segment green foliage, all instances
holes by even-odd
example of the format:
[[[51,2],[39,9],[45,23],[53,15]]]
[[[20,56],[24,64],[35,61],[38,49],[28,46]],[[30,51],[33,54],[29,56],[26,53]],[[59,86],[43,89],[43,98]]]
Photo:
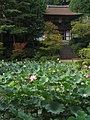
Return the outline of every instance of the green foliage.
[[[90,65],[90,59],[85,59],[84,61],[83,59],[83,64],[81,65]]]
[[[59,5],[63,3],[63,0],[47,0],[48,4],[53,5],[58,5],[59,3]]]
[[[89,118],[90,116],[89,116],[83,111],[78,110],[77,113],[74,113],[75,117],[71,117],[67,120],[89,120],[86,118]]]
[[[5,0],[0,2],[0,11],[1,9],[0,16],[0,33],[2,36],[2,37],[0,36],[3,42],[6,49],[5,51],[9,51],[7,52],[9,53],[5,52],[5,54],[4,54],[6,58],[11,56],[11,53],[15,53],[12,55],[14,59],[15,58],[20,55],[18,52],[19,51],[12,51],[13,49],[13,42],[27,42],[31,43],[32,41],[35,42],[36,42],[36,38],[40,37],[43,34],[44,30],[44,21],[43,14],[46,8],[46,1],[44,0],[12,0]],[[31,48],[32,49],[33,49],[32,45]],[[32,52],[31,50],[30,52]]]
[[[67,4],[69,4],[70,0],[64,0],[66,1],[62,0],[47,0],[47,3],[51,5],[60,5],[64,4],[64,2]]]
[[[19,27],[21,28],[17,27],[13,27],[15,28],[11,30],[10,34],[15,34],[15,35],[23,33],[27,33],[28,31],[26,27]]]
[[[50,61],[43,64],[44,63],[36,62],[31,62],[27,60],[26,61],[16,62],[9,62],[9,63],[2,61],[0,61],[0,68],[1,66],[0,73],[0,119],[3,120],[89,120],[90,116],[90,99],[89,101],[90,93],[90,79],[89,75],[87,78],[86,74],[90,74],[90,70],[89,65],[86,69],[83,65],[81,69],[77,69],[77,64],[69,64],[61,63]]]
[[[43,13],[46,7],[46,2],[42,0],[30,0],[32,1],[28,0],[27,1],[25,0],[21,0],[23,1],[17,0],[8,0],[1,2],[2,13],[1,17],[2,21],[0,24],[0,32],[2,33],[4,32],[9,34],[10,35],[14,35],[16,41],[16,35],[20,37],[20,33],[21,34],[26,37],[25,40],[26,42],[29,36],[32,39],[34,39],[38,37],[42,34],[44,26]],[[28,33],[29,35],[27,38]],[[29,40],[31,39],[29,38]],[[24,37],[23,38],[24,40]]]
[[[84,1],[80,0],[71,0],[70,3],[70,8],[74,11],[83,13],[88,14],[90,14],[90,1],[88,0],[82,0]]]
[[[83,49],[83,48],[87,47],[88,43],[89,45],[90,39],[85,37],[83,38],[73,38],[69,41],[69,45],[70,45],[74,52],[78,54],[79,50]]]
[[[33,39],[30,43],[26,42],[17,42],[13,44],[14,48],[12,51],[11,58],[11,60],[17,60],[15,59],[20,60],[25,59],[25,58],[37,60],[38,59],[39,60],[41,56],[40,57],[40,53],[38,53],[40,44],[38,41],[33,41]]]
[[[1,60],[3,56],[3,52],[5,48],[4,49],[3,44],[4,43],[0,42],[0,58]]]
[[[5,25],[1,25],[0,28],[0,33],[7,33],[7,31],[11,31],[15,26],[13,25],[9,25],[3,24]]]
[[[54,31],[57,30],[58,28],[56,25],[51,22],[46,22],[45,25],[45,32],[49,34],[50,33],[56,32]],[[56,31],[57,33],[59,32],[57,31]]]
[[[86,59],[90,59],[90,43],[87,48],[84,48],[79,51],[79,53],[80,57]]]
[[[71,31],[72,35],[72,37],[75,37],[82,38],[88,35],[89,34],[90,36],[90,24],[89,23],[85,24],[87,23],[81,23],[78,22],[74,23],[74,24]]]
[[[72,31],[71,29],[72,37],[72,41],[71,39],[69,43],[72,48],[73,48],[74,52],[79,53],[77,52],[83,48],[87,47],[87,46],[90,42],[90,37],[89,39],[90,35],[90,26],[88,21],[87,24],[85,20],[85,23],[78,21],[80,22],[74,22],[72,25]]]
[[[64,105],[59,103],[60,102],[53,102],[55,101],[51,102],[45,106],[45,109],[49,112],[53,113],[54,114],[59,114],[64,111],[65,108]]]
[[[88,65],[86,66],[90,65],[90,59],[81,59],[76,61],[75,60],[75,64],[78,64],[78,68],[80,68],[84,65]]]
[[[58,30],[58,27],[54,25],[54,24],[50,22],[46,22],[45,29],[45,40],[43,40],[40,42],[44,45],[41,47],[41,50],[46,50],[49,56],[54,56],[56,52],[56,50],[57,52],[59,48],[60,50],[60,46],[62,43],[62,37]]]

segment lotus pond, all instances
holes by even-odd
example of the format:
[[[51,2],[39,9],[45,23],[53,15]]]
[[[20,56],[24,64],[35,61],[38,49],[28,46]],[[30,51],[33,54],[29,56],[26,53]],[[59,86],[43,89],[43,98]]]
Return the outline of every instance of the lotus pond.
[[[78,64],[72,63],[62,63],[50,61],[45,63],[33,62],[28,61],[14,62],[8,62],[0,61],[0,120],[90,120],[90,66],[84,66],[80,67]]]

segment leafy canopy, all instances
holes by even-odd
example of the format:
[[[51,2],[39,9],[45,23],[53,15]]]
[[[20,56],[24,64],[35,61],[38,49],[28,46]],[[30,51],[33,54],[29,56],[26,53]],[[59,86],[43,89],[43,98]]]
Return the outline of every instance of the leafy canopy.
[[[85,37],[89,35],[90,37],[90,24],[88,22],[87,24],[85,23],[75,22],[73,26],[71,31],[74,38],[75,36],[81,38]]]
[[[68,4],[70,0],[47,0],[47,3],[51,5],[61,5],[65,3]]]
[[[1,8],[2,12],[0,14],[1,17],[0,22],[1,20],[0,25],[0,31],[1,33],[5,32],[14,35],[24,34],[22,35],[30,34],[28,35],[34,38],[38,37],[41,33],[43,29],[44,24],[43,15],[45,9],[46,3],[44,0],[6,0],[1,2]]]
[[[71,0],[70,3],[70,8],[74,11],[83,13],[88,14],[90,15],[90,1],[88,0]]]

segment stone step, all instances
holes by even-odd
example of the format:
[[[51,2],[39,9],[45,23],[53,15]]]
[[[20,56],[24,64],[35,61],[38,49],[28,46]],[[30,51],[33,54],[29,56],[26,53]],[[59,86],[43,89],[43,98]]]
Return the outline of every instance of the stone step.
[[[64,46],[63,44],[60,52],[60,59],[74,59],[79,58],[73,51],[70,47],[70,46],[65,44]]]

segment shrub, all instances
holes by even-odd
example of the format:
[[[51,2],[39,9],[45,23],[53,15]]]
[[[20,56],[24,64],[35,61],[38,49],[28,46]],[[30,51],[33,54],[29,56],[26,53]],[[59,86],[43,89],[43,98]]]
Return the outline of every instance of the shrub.
[[[78,64],[78,68],[82,68],[83,65],[90,65],[90,59],[81,59],[74,62],[77,64]]]
[[[90,41],[90,39],[85,37],[83,38],[72,38],[69,42],[69,44],[75,53],[78,53],[80,49],[81,50],[83,48],[87,47]]]
[[[73,50],[77,53],[78,53],[78,51],[85,47],[87,47],[87,46],[90,42],[90,26],[88,22],[86,23],[78,21],[79,22],[73,22],[72,25],[72,31],[71,29],[72,37],[72,41],[71,39],[69,43]]]
[[[24,43],[16,42],[17,43],[14,42],[13,46],[14,48],[12,52],[11,59],[14,59],[12,60],[16,59],[21,60],[24,56],[24,49],[27,44],[27,43],[22,42]]]
[[[86,59],[90,59],[90,43],[87,48],[84,48],[79,51],[79,53],[80,57]]]
[[[47,55],[49,56],[53,56],[58,53],[56,52],[59,51],[60,53],[60,46],[62,43],[62,37],[58,30],[58,27],[52,23],[50,22],[46,22],[45,29],[45,36],[44,34],[45,38],[43,41],[40,42],[44,45],[40,48],[40,49],[44,51],[46,51]]]
[[[90,24],[89,23],[85,23],[75,22],[76,23],[72,23],[74,24],[71,31],[73,37],[82,38],[88,35],[89,33],[90,35]]]

